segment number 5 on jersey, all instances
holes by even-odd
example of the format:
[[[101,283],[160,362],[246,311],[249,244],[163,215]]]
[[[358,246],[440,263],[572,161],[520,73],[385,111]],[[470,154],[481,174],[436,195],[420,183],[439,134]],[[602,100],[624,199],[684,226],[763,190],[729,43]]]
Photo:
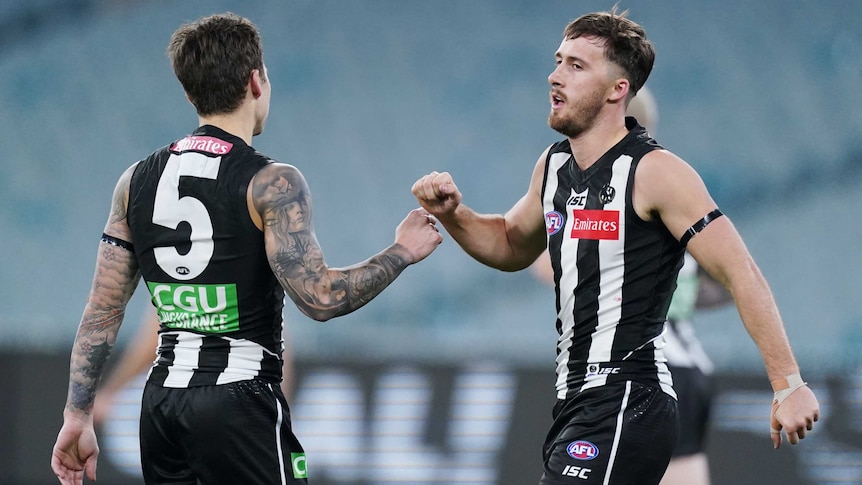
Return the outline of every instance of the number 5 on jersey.
[[[157,264],[170,276],[178,280],[190,280],[200,275],[208,266],[214,252],[213,229],[210,214],[200,200],[190,196],[179,197],[179,177],[194,177],[215,180],[218,175],[221,157],[211,157],[195,152],[185,152],[181,154],[171,154],[167,162],[156,191],[153,218],[153,223],[176,230],[181,222],[187,222],[191,228],[191,248],[186,254],[182,254],[174,247],[160,247],[153,249]]]

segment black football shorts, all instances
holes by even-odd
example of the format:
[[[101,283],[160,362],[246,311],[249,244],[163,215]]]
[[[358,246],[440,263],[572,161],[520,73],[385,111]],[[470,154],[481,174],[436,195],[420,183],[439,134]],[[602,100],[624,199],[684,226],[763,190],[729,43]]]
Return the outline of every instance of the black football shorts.
[[[227,384],[186,388],[165,388],[148,383],[144,389],[140,423],[141,459],[145,484],[231,485],[246,484],[307,485],[305,455],[300,444],[292,432],[289,411],[279,385],[256,380],[247,380]]]
[[[544,471],[540,485],[576,484],[585,485],[650,485],[659,483],[671,458],[677,438],[678,424],[676,399],[658,388],[631,381],[626,381],[586,390],[571,399],[558,401],[554,409],[554,421],[544,445]]]

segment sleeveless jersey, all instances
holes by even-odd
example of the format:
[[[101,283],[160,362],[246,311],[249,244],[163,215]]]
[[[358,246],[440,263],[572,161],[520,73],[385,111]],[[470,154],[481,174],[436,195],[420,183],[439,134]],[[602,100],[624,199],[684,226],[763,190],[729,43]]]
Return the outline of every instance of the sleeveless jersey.
[[[683,260],[684,248],[659,221],[643,221],[635,212],[632,199],[635,172],[642,157],[649,152],[661,148],[633,118],[626,118],[628,134],[585,171],[581,171],[574,161],[568,139],[551,146],[546,163],[542,193],[548,240],[548,248],[554,273],[558,330],[556,385],[558,399],[570,398],[583,390],[621,381],[632,380],[655,386],[675,397],[670,376],[661,350],[664,344],[662,331],[678,272]]]
[[[161,386],[179,388],[221,384],[256,378],[280,383],[281,373],[283,291],[267,262],[262,231],[255,226],[248,212],[246,195],[248,186],[255,173],[271,161],[248,145],[241,139],[213,126],[202,126],[192,134],[155,152],[137,165],[131,178],[128,205],[128,221],[141,271],[159,315],[160,331],[158,355],[148,381]]]

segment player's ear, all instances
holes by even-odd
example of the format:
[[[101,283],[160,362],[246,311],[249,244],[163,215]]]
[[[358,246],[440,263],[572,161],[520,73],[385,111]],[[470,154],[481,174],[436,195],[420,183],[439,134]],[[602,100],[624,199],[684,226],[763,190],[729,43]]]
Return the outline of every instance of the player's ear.
[[[625,100],[630,90],[630,84],[628,80],[624,76],[616,79],[612,87],[611,91],[609,95],[610,100],[616,102],[620,102]]]
[[[259,98],[262,94],[263,90],[262,86],[264,81],[261,77],[261,73],[259,69],[254,69],[251,74],[249,81],[249,88],[251,93],[255,99]]]

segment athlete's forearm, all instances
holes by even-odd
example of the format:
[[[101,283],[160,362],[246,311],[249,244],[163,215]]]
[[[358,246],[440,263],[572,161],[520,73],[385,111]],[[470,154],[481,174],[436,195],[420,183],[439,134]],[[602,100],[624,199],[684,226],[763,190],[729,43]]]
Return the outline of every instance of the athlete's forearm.
[[[757,346],[762,356],[770,381],[783,378],[788,375],[798,373],[799,369],[790,346],[778,309],[771,292],[764,278],[752,261],[750,271],[742,278],[734,278],[731,289],[735,299],[740,316],[749,334]]]
[[[123,314],[106,314],[100,315],[85,311],[72,351],[70,366],[70,377],[66,408],[68,412],[75,414],[83,413],[88,415],[91,413],[98,385],[106,364],[116,340],[116,335],[123,318]]]
[[[319,266],[309,265],[308,261],[322,261],[322,254],[317,258],[289,258],[273,266],[277,268],[294,268],[288,271],[281,271],[283,286],[300,311],[317,321],[324,321],[353,312],[366,304],[388,287],[412,261],[412,255],[401,244],[394,244],[376,255],[360,263],[344,268],[327,268],[323,265]],[[313,247],[313,252],[319,252],[319,248]]]
[[[406,248],[396,243],[363,262],[344,269],[331,269],[330,273],[338,279],[343,279],[346,283],[346,290],[347,302],[343,309],[344,313],[349,313],[363,306],[377,296],[397,278],[412,262],[412,256]]]
[[[504,271],[516,271],[527,267],[532,261],[517,257],[508,233],[505,216],[498,214],[480,214],[462,204],[447,217],[438,218],[449,234],[465,252],[479,262],[493,268]]]
[[[99,246],[96,270],[87,303],[77,333],[70,360],[70,378],[66,409],[68,413],[90,415],[96,391],[107,360],[115,344],[118,331],[123,320],[126,306],[139,280],[138,264],[132,251],[108,243],[102,242]]]

